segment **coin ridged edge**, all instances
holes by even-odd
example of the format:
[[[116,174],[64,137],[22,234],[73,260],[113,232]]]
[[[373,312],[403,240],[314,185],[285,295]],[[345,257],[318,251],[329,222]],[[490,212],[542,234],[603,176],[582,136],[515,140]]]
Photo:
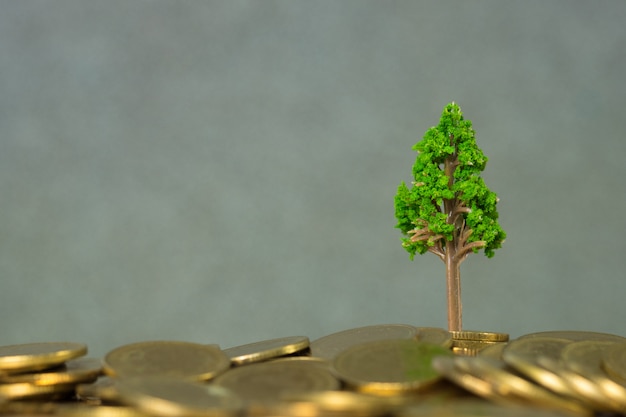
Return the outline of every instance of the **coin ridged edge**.
[[[507,342],[509,339],[509,334],[505,333],[489,332],[481,331],[465,330],[463,331],[450,331],[453,340],[481,341],[498,342]]]
[[[240,365],[263,361],[299,352],[309,348],[310,344],[309,338],[305,336],[294,336],[284,338],[274,339],[258,342],[248,344],[225,349],[223,351],[230,359],[233,364]],[[298,339],[293,342],[287,342],[280,346],[276,346],[269,348],[263,348],[263,344],[269,344],[290,339]],[[256,347],[260,348],[246,353],[238,354],[237,350],[253,349]]]

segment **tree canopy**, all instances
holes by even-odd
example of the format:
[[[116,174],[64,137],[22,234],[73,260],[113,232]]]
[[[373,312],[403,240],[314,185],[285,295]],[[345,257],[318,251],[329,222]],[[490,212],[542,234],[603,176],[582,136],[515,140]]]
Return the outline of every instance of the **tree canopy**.
[[[485,168],[488,159],[476,145],[475,134],[470,120],[465,120],[459,106],[453,102],[444,108],[438,125],[427,130],[422,140],[416,143],[413,148],[418,153],[413,169],[413,180],[411,189],[403,181],[399,186],[395,199],[395,212],[398,222],[396,226],[405,236],[401,239],[412,260],[416,253],[422,254],[429,251],[446,261],[446,253],[459,263],[470,253],[483,249],[486,257],[493,257],[495,249],[499,249],[506,235],[498,223],[497,195],[488,189],[480,175]]]

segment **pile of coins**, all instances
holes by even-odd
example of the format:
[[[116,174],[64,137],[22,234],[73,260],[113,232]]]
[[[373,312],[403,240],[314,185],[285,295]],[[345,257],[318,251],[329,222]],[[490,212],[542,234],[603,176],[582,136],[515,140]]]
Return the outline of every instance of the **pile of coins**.
[[[36,343],[0,347],[0,415],[27,416],[144,416],[163,417],[202,416],[301,417],[324,416],[392,417],[453,416],[483,417],[488,416],[618,416],[626,414],[626,338],[606,333],[567,331],[534,333],[509,341],[508,334],[477,331],[450,332],[439,328],[390,324],[369,326],[341,331],[312,341],[307,336],[291,336],[222,349],[218,346],[180,341],[149,341],[130,344],[113,349],[102,358],[88,358],[86,345],[78,343]]]

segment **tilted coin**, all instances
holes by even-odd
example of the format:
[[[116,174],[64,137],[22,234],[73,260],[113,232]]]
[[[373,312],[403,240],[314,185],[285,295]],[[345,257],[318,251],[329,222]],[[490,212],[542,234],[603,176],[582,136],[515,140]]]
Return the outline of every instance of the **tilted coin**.
[[[458,369],[468,373],[484,381],[492,386],[493,391],[506,398],[512,401],[522,401],[522,403],[531,403],[534,405],[585,415],[591,415],[592,411],[578,402],[558,395],[511,372],[507,365],[503,362],[481,357],[465,357],[457,356],[455,359],[455,364]]]
[[[483,331],[467,330],[462,331],[450,331],[453,340],[459,340],[481,341],[490,342],[507,342],[509,339],[509,334],[505,333],[489,332]]]
[[[0,346],[0,372],[9,373],[33,371],[42,370],[60,365],[69,360],[85,355],[87,352],[87,346],[81,343],[67,342],[48,342],[46,343],[34,343],[4,346]]]
[[[566,380],[559,375],[554,373],[542,366],[538,362],[538,358],[544,357],[554,360],[558,360],[564,347],[571,343],[570,340],[551,337],[534,337],[536,338],[518,339],[510,342],[502,354],[503,361],[517,370],[517,371],[541,385],[557,393],[574,398],[576,394],[568,384]]]
[[[147,341],[121,346],[109,352],[104,359],[104,371],[107,375],[115,377],[146,376],[165,376],[182,378],[192,380],[208,380],[223,372],[230,367],[231,363],[230,359],[225,353],[215,346],[179,341]]]
[[[565,366],[593,382],[597,388],[601,390],[604,395],[610,399],[606,403],[615,404],[612,408],[623,412],[626,408],[626,387],[622,384],[617,382],[610,377],[603,368],[604,358],[609,347],[610,347],[620,342],[610,341],[588,341],[575,342],[565,347],[562,353],[562,360]]]
[[[448,348],[452,347],[452,336],[450,332],[442,328],[432,327],[417,327],[418,332],[416,338],[419,341],[428,343],[435,344]]]
[[[440,346],[414,340],[398,339],[390,339],[364,343],[353,347],[339,354],[333,361],[333,368],[340,379],[353,389],[363,392],[382,395],[391,395],[419,390],[433,384],[441,379],[440,375],[432,368],[432,359],[437,356],[453,355],[449,350]]]
[[[551,358],[544,356],[537,357],[537,364],[545,369],[556,378],[566,384],[572,393],[572,397],[581,402],[586,406],[598,411],[609,412],[617,412],[621,411],[621,406],[611,400],[611,398],[605,395],[600,386],[588,378],[566,367],[563,363]]]
[[[523,339],[540,337],[541,338],[545,337],[565,339],[575,342],[586,340],[594,340],[598,341],[602,340],[609,341],[626,342],[626,338],[618,335],[607,333],[584,331],[556,330],[558,331],[547,331],[532,333],[518,337],[518,340]]]
[[[225,389],[219,387],[181,379],[159,376],[122,378],[116,383],[118,392],[122,401],[137,408],[142,411],[157,416],[169,417],[184,416],[188,417],[217,416],[235,416],[240,414],[243,409],[243,402],[234,394]]]
[[[566,366],[575,371],[584,374],[604,372],[602,369],[602,362],[608,348],[620,342],[610,341],[586,340],[584,341],[574,342],[564,347],[561,353],[562,359]]]
[[[442,356],[433,359],[433,368],[441,375],[450,381],[472,393],[488,400],[500,403],[508,404],[512,402],[510,398],[498,392],[495,385],[464,370],[460,370],[456,365],[458,363],[457,358]],[[519,400],[516,399],[516,404],[519,404]]]
[[[339,381],[332,375],[326,362],[321,361],[276,359],[272,361],[261,362],[233,368],[215,378],[210,384],[225,388],[235,393],[248,403],[257,404],[275,403],[280,400],[282,396],[295,393],[304,393],[329,390],[335,390],[340,388]]]
[[[330,361],[323,358],[310,356],[288,356],[284,357],[280,357],[269,360],[273,363],[280,362],[307,362],[316,364],[324,366],[330,369]]]
[[[302,351],[308,348],[310,344],[308,337],[302,336],[293,336],[262,341],[224,349],[224,353],[230,358],[233,364],[238,365],[253,363],[291,354]]]
[[[14,374],[0,375],[0,384],[24,382],[39,385],[72,384],[85,383],[95,381],[102,372],[102,363],[100,359],[94,358],[83,357],[67,361],[63,366],[43,371],[37,372]]]
[[[351,347],[359,344],[377,340],[400,339],[412,339],[418,336],[419,331],[416,327],[404,324],[387,324],[385,325],[378,325],[366,326],[342,331],[328,335],[312,341],[310,347],[312,356],[321,357],[332,361],[339,353]]]
[[[603,369],[612,377],[622,384],[626,384],[626,343],[617,343],[607,349],[603,358]]]

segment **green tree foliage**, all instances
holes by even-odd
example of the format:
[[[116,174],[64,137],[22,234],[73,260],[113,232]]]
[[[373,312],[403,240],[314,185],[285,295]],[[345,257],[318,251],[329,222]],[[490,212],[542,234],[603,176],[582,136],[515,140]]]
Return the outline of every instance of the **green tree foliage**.
[[[499,249],[506,235],[498,223],[497,196],[487,188],[480,174],[485,168],[488,159],[477,146],[471,121],[464,119],[460,107],[453,102],[444,107],[439,124],[429,129],[424,136],[413,148],[418,154],[413,169],[414,180],[410,189],[403,181],[399,186],[395,200],[395,214],[398,221],[397,226],[405,236],[401,239],[412,260],[416,253],[422,254],[428,251],[434,253],[445,262],[447,257],[460,264],[469,253],[484,249],[485,256],[492,257],[495,249]]]

